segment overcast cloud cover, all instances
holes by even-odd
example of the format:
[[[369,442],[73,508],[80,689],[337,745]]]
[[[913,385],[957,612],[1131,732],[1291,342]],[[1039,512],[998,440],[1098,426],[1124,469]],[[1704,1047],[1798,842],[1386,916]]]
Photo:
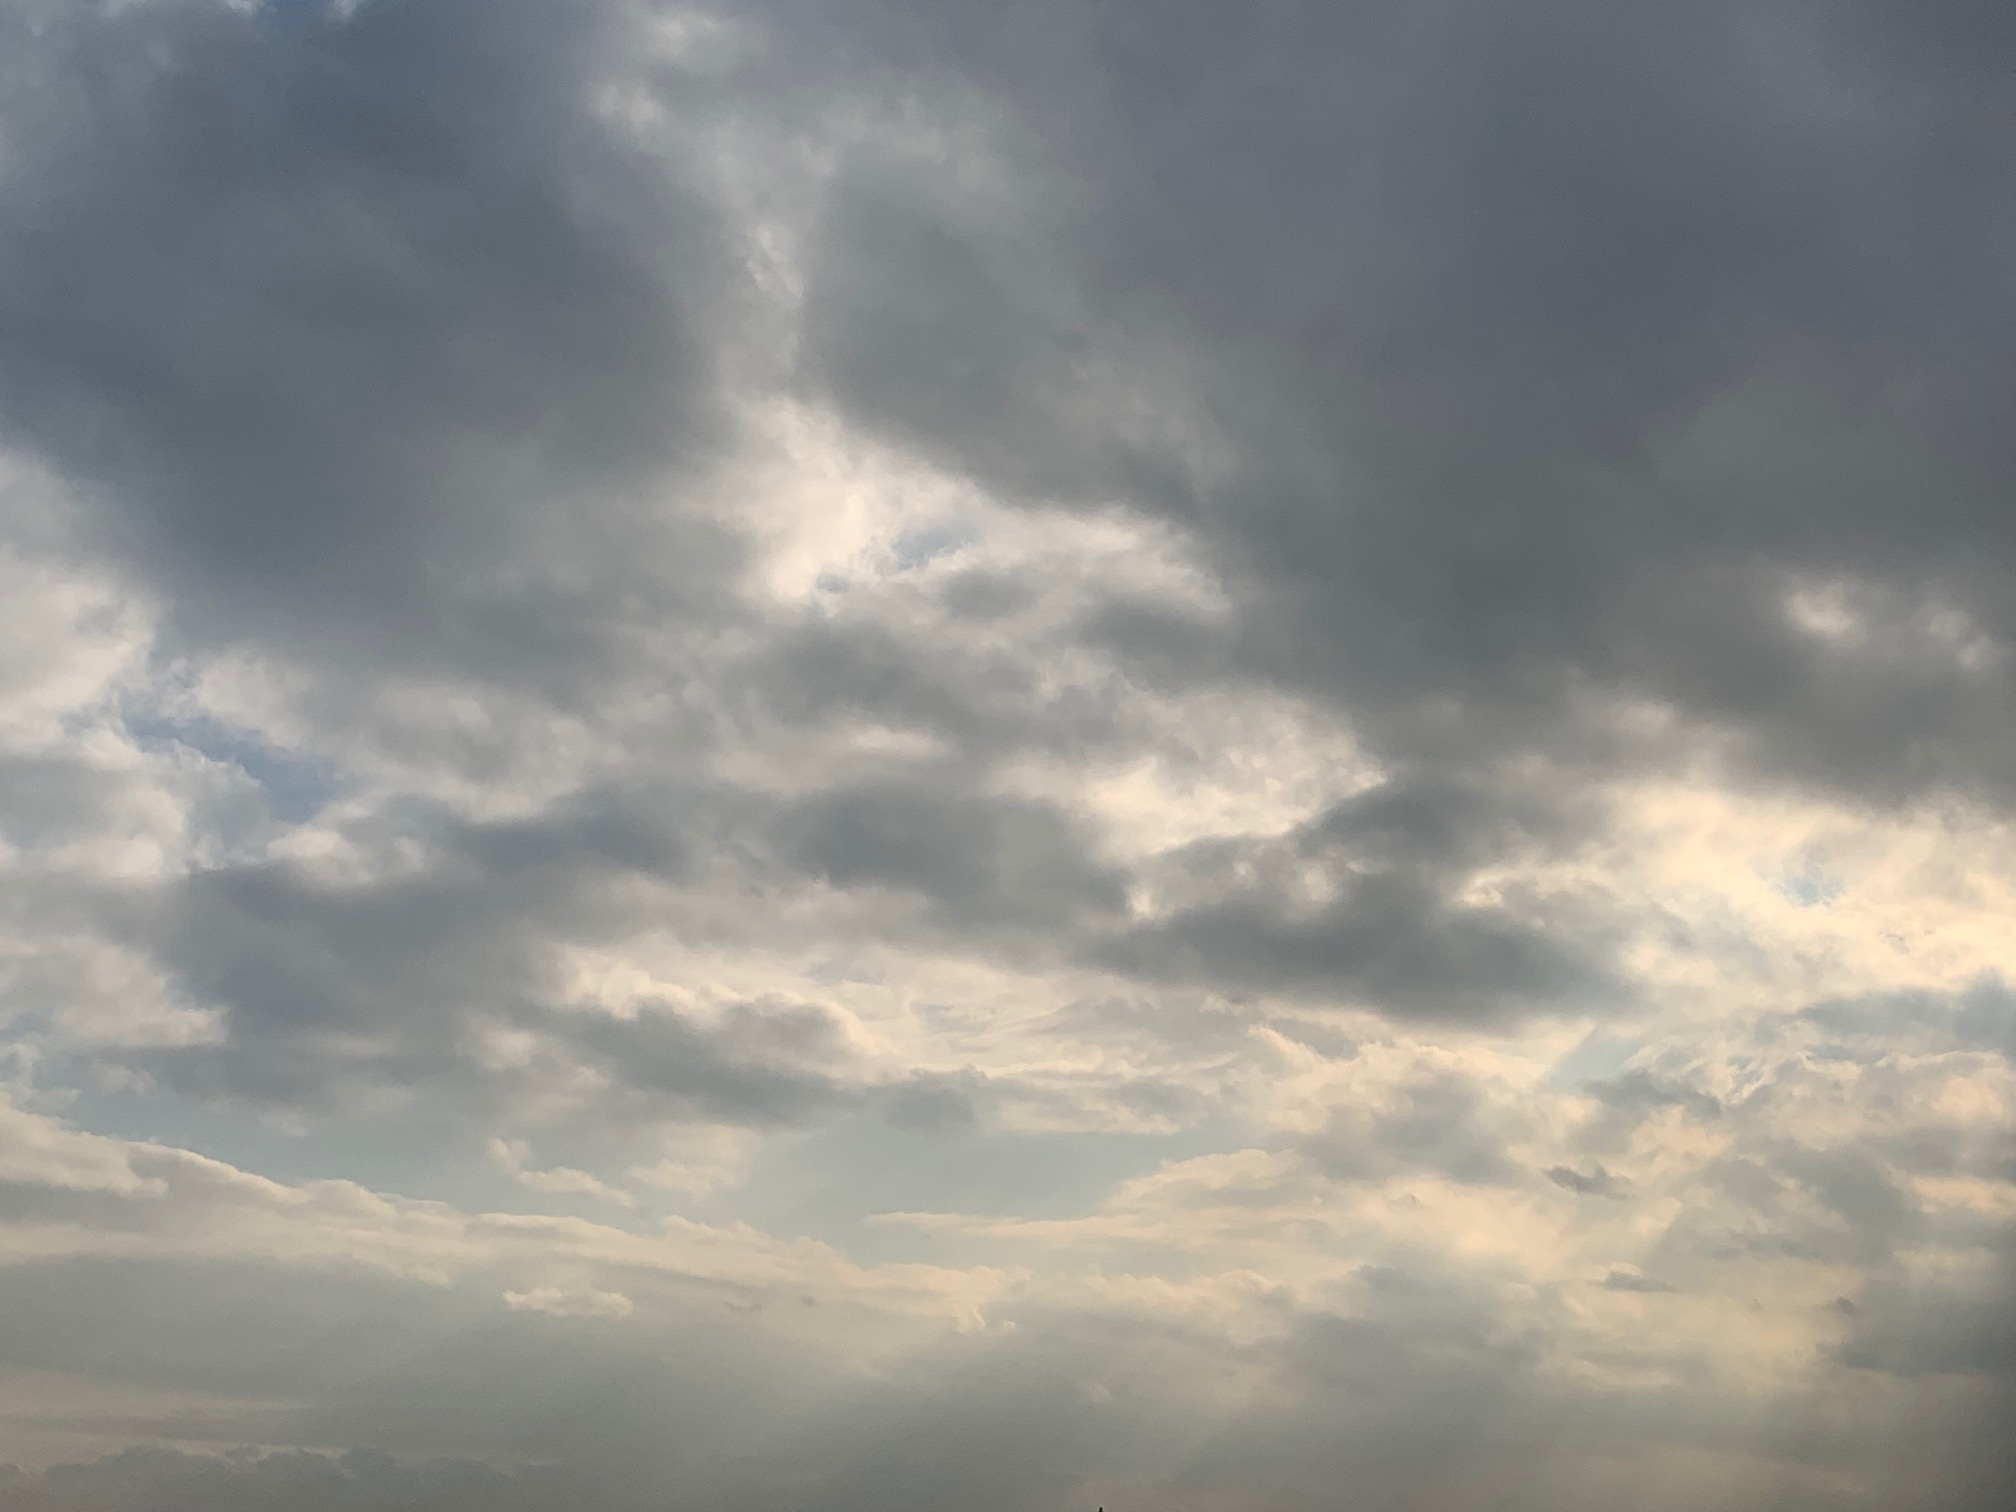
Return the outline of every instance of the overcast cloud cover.
[[[1996,0],[759,0],[0,0],[0,1463],[0,1512],[779,1512],[1991,1512],[2016,1472],[2016,8]]]

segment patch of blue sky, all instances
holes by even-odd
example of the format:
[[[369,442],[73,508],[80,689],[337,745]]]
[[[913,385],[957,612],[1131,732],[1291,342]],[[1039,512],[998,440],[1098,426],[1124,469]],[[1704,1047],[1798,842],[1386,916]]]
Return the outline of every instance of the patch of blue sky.
[[[254,23],[262,34],[271,40],[291,40],[341,17],[342,13],[333,0],[264,0],[251,12]]]
[[[296,37],[320,26],[341,23],[373,0],[261,0],[252,13],[256,22],[269,36]]]
[[[1148,1174],[1168,1163],[1205,1154],[1251,1132],[1216,1119],[1174,1133],[1009,1131],[984,1126],[927,1130],[898,1128],[874,1110],[861,1109],[806,1130],[773,1138],[764,1146],[736,1199],[741,1215],[773,1232],[834,1243],[864,1262],[909,1259],[931,1247],[930,1237],[902,1226],[886,1227],[867,1221],[889,1212],[926,1212],[1026,1218],[1073,1218],[1091,1212],[1120,1182]]]
[[[1621,1034],[1600,1028],[1592,1031],[1554,1065],[1547,1077],[1548,1084],[1556,1089],[1578,1090],[1593,1082],[1613,1081],[1630,1069],[1633,1059],[1645,1046],[1642,1037]]]
[[[270,815],[284,824],[301,824],[315,817],[340,790],[340,773],[334,763],[319,755],[279,749],[250,731],[234,729],[206,716],[177,717],[129,714],[124,721],[128,732],[144,750],[178,745],[220,764],[238,768],[260,789]]]
[[[622,1211],[599,1199],[530,1191],[510,1179],[485,1152],[482,1141],[424,1114],[366,1120],[247,1117],[243,1108],[222,1106],[143,1083],[109,1085],[75,1057],[61,1055],[36,1068],[44,1083],[78,1089],[59,1111],[66,1120],[103,1135],[187,1149],[276,1181],[294,1183],[350,1179],[371,1189],[491,1211],[570,1212],[608,1222],[624,1222]]]
[[[945,521],[917,528],[903,533],[894,543],[893,552],[899,571],[911,571],[971,544],[976,538],[975,532],[962,521]]]
[[[1780,878],[1776,889],[1790,901],[1802,908],[1825,907],[1841,896],[1844,886],[1841,880],[1809,866]]]

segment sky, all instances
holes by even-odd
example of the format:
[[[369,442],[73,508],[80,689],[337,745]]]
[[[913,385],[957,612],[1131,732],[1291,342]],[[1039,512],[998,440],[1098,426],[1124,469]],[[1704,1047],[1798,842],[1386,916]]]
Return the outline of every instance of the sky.
[[[2016,1477],[2016,7],[1994,0],[728,0],[0,0],[0,1467],[1,1512],[1991,1512]]]

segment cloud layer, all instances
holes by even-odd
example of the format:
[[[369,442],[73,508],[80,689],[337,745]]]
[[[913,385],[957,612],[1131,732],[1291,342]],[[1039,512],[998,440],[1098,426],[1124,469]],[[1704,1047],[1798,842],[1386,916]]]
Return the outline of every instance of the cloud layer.
[[[0,1461],[0,1509],[643,1507],[1339,1509],[2000,1507],[2016,1368],[2015,582],[2004,547],[2011,482],[2012,21],[1985,3],[1265,4],[762,0],[720,9],[525,0],[5,0],[0,16],[0,1023]]]

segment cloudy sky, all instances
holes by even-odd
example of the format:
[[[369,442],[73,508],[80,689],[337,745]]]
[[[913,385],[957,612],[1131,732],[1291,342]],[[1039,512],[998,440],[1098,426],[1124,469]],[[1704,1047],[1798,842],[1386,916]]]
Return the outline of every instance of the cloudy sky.
[[[2016,1475],[2016,116],[2016,8],[1992,0],[728,0],[0,0],[0,1463],[4,1512],[1988,1512]]]

